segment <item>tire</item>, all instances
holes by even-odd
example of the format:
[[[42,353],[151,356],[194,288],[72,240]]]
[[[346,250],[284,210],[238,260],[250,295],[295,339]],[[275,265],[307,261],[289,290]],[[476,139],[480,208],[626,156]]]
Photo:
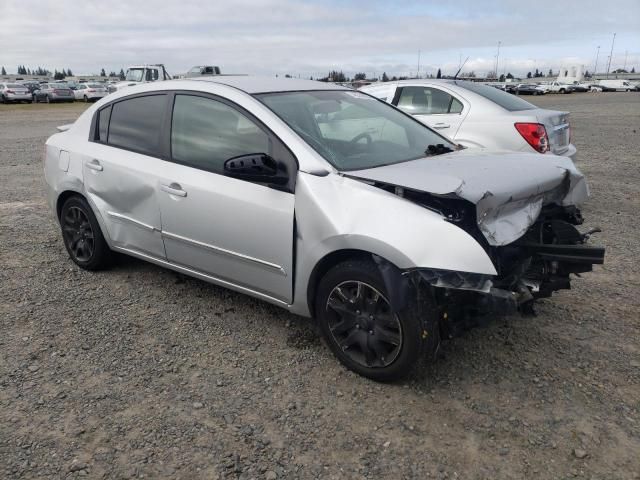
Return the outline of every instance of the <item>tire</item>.
[[[564,94],[565,93],[565,89],[561,89],[560,88],[559,93]]]
[[[49,96],[47,94],[46,98],[45,103],[49,104],[52,103],[52,102]]]
[[[84,98],[84,102],[87,103],[89,102],[89,100],[87,96],[85,94]]]
[[[72,261],[83,269],[93,271],[103,269],[109,266],[112,260],[113,254],[105,240],[93,211],[85,199],[79,196],[73,196],[66,200],[62,207],[60,214],[60,224],[65,247]]]
[[[3,104],[7,104],[9,103],[4,95],[2,97],[2,102]]]
[[[37,95],[33,95],[32,99],[32,103],[38,103],[38,100]]]
[[[376,381],[391,381],[400,379],[408,375],[419,361],[422,351],[422,326],[420,316],[408,313],[412,309],[406,309],[397,313],[392,312],[387,300],[388,296],[384,282],[377,266],[372,261],[362,260],[350,260],[338,264],[331,268],[320,281],[316,292],[315,305],[315,315],[324,338],[330,349],[342,364],[352,371]]]

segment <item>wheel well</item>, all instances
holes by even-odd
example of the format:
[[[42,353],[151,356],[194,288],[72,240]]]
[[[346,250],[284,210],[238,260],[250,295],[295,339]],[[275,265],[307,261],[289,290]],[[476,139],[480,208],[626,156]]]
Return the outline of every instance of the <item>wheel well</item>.
[[[340,250],[329,253],[318,262],[311,273],[307,290],[307,300],[309,309],[312,317],[314,316],[315,294],[320,279],[335,265],[344,261],[352,259],[359,259],[372,260],[371,253],[366,251],[353,249],[348,249],[344,250]]]
[[[62,207],[66,201],[70,198],[74,196],[78,196],[79,197],[84,198],[80,193],[73,191],[63,191],[58,197],[56,204],[56,213],[58,220],[60,218]]]

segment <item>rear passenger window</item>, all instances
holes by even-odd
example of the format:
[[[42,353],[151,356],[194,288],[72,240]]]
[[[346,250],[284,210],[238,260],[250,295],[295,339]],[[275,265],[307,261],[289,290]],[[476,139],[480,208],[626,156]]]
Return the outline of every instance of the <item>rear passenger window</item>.
[[[203,97],[187,95],[176,95],[173,112],[171,135],[172,157],[175,161],[217,173],[223,173],[224,162],[229,159],[241,155],[255,153],[270,153],[270,141],[268,135],[250,119],[235,109],[221,102]]]
[[[154,95],[127,99],[113,104],[111,114],[108,131],[108,144],[145,154],[155,156],[159,155],[161,130],[166,102],[166,95]]]
[[[109,122],[111,111],[111,106],[102,109],[99,113],[98,120],[98,131],[97,140],[106,143],[107,141],[107,137]]]
[[[413,115],[424,115],[454,113],[460,113],[462,110],[462,104],[456,99],[449,94],[436,88],[411,86],[402,88],[397,107]]]

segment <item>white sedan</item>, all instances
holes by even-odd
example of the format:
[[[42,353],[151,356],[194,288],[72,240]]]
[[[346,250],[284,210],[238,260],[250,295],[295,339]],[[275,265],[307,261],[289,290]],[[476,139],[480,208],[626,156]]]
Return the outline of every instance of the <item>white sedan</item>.
[[[570,141],[569,113],[542,109],[518,97],[484,84],[457,80],[423,80],[417,79],[364,86],[360,90],[394,105],[417,118],[423,123],[463,146],[527,152],[550,153],[575,158],[576,148]]]
[[[95,83],[87,84],[89,83],[81,83],[73,88],[75,100],[79,100],[87,102],[96,101],[102,98],[108,94],[107,90],[105,86],[101,84]]]

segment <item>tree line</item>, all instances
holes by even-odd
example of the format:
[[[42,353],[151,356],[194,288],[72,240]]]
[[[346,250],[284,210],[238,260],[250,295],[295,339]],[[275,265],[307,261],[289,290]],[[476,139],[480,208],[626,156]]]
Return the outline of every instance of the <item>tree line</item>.
[[[373,82],[378,81],[383,81],[381,82],[404,80],[417,77],[399,76],[395,76],[389,77],[386,72],[383,72],[381,77],[367,77],[366,73],[362,72],[357,73],[351,78],[345,74],[340,70],[332,70],[326,76],[315,79],[319,81],[344,83],[342,82],[369,81]],[[514,75],[509,72],[498,77],[495,72],[488,72],[486,78],[494,78],[503,83],[507,79],[515,79]],[[544,78],[545,74],[536,68],[535,72],[528,72],[525,78]],[[443,75],[440,67],[435,75],[429,74],[421,78],[453,78],[450,76]],[[457,78],[476,78],[477,74],[473,71],[459,73]],[[553,77],[558,75],[551,68],[546,76]],[[585,76],[589,76],[589,72],[585,72]],[[291,75],[286,75],[286,77],[291,77]],[[311,81],[315,78],[310,77]]]
[[[19,65],[17,68],[17,74],[20,75],[46,76],[48,77],[52,76],[56,80],[62,80],[67,77],[71,77],[74,75],[70,68],[58,70],[56,68],[53,73],[47,69],[39,66],[34,69],[29,68],[23,65]],[[122,68],[119,73],[112,71],[107,75],[106,71],[102,67],[100,74],[101,77],[119,78],[121,80],[125,80],[125,73]],[[4,66],[2,66],[0,72],[1,75],[7,75],[7,72]]]

